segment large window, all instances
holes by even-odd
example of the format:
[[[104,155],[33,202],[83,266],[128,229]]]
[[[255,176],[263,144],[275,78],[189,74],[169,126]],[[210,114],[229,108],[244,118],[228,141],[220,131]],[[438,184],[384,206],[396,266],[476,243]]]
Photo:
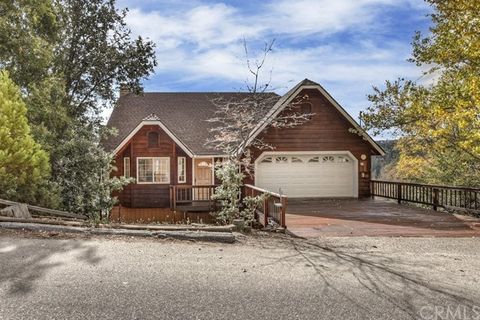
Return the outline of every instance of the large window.
[[[178,157],[177,167],[178,179],[178,183],[185,183],[186,181],[186,158],[184,157]]]
[[[145,158],[137,158],[137,183],[170,183],[170,158],[166,157],[156,158]]]
[[[130,170],[130,159],[129,157],[125,157],[123,158],[124,164],[124,177],[129,178],[130,178],[131,175]]]

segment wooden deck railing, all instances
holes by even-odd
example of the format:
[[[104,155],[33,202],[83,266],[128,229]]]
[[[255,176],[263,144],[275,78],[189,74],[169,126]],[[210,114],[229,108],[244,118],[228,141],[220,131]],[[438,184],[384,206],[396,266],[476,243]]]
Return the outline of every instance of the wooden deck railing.
[[[431,205],[435,211],[440,207],[446,208],[459,209],[476,212],[480,211],[480,188],[471,188],[448,186],[422,184],[390,181],[371,180],[371,195],[388,198],[395,199],[400,203],[403,201],[408,202]]]
[[[252,196],[252,197],[263,194],[267,194],[269,195],[259,207],[257,210],[257,217],[259,222],[264,226],[268,225],[268,218],[272,219],[282,227],[285,228],[286,224],[285,218],[287,207],[287,198],[286,196],[271,192],[267,190],[256,187],[252,185],[246,184],[244,186],[243,195],[246,196]]]
[[[215,191],[216,185],[170,185],[170,202],[172,210],[176,210],[178,205],[183,205],[197,203],[208,203],[213,206],[214,200],[211,199]]]
[[[192,209],[200,207],[203,204],[210,208],[215,208],[215,201],[211,199],[217,186],[217,185],[200,186],[190,185],[170,185],[170,199],[171,209],[176,210],[181,207],[188,207]],[[247,184],[243,186],[242,195],[245,196],[255,196],[263,194],[267,194],[269,195],[259,207],[257,210],[257,218],[262,225],[267,226],[269,218],[276,222],[282,227],[286,228],[285,216],[287,208],[287,198],[286,196],[275,193]]]

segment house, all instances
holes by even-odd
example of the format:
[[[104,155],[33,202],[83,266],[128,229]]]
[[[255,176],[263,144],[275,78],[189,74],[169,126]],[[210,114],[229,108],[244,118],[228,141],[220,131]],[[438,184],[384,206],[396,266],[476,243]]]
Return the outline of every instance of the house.
[[[241,98],[245,93],[145,93],[139,96],[123,91],[107,125],[118,129],[118,135],[104,142],[105,148],[114,152],[118,170],[116,174],[136,178],[136,182],[127,186],[119,195],[120,205],[127,208],[171,208],[170,186],[210,186],[215,184],[213,166],[226,155],[205,145],[210,133],[210,129],[214,124],[205,120],[212,118],[216,109],[211,100],[219,95],[229,99]],[[298,95],[308,95],[307,112],[315,113],[311,120],[298,127],[280,129],[269,127],[267,123],[261,121],[252,133],[273,146],[273,150],[252,150],[255,172],[251,182],[259,187],[276,192],[280,190],[290,198],[301,197],[367,197],[371,194],[369,189],[371,157],[384,154],[383,150],[325,90],[321,85],[305,78],[283,96],[279,96],[270,113],[278,113]]]

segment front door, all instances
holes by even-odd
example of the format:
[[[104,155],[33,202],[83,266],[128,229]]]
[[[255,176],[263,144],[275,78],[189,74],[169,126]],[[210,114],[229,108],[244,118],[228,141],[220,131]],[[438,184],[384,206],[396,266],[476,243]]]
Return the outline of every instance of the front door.
[[[213,171],[212,166],[213,163],[211,158],[194,158],[194,186],[212,186]],[[195,200],[210,200],[210,188],[205,188],[199,187],[194,189]]]

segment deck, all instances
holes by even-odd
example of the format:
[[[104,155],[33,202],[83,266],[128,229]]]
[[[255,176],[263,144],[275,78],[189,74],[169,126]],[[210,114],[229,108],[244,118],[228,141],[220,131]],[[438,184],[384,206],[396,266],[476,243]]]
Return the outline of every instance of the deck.
[[[298,236],[309,238],[328,236],[436,236],[466,237],[480,236],[480,219],[421,208],[410,205],[401,205],[392,200],[378,198],[374,199],[344,199],[340,200],[326,199],[289,199],[286,221],[289,231]]]

